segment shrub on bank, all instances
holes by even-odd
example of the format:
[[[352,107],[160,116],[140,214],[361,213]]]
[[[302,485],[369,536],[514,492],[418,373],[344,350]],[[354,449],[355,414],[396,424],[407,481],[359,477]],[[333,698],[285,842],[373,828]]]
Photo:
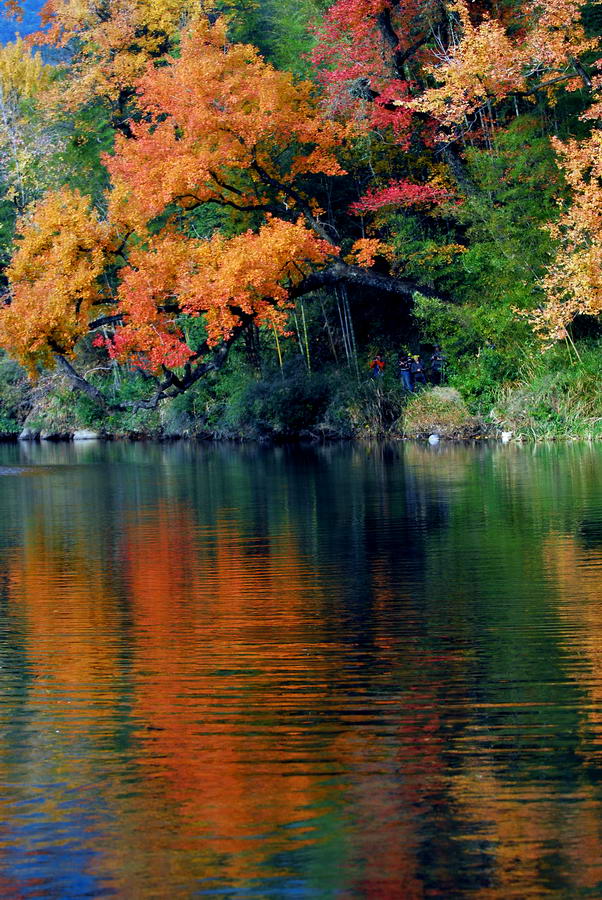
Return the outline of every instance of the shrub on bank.
[[[401,386],[395,379],[388,377],[377,379],[370,379],[360,382],[350,382],[347,392],[339,394],[338,403],[333,403],[328,415],[333,418],[336,409],[338,421],[346,423],[349,435],[365,437],[400,436],[403,411],[406,395]]]
[[[602,340],[580,347],[578,359],[571,347],[559,346],[535,359],[524,367],[517,382],[498,391],[498,398],[491,415],[492,420],[502,429],[514,431],[516,437],[532,440],[559,439],[602,439]]]
[[[292,366],[285,372],[275,371],[263,378],[250,380],[227,407],[223,417],[223,424],[227,429],[261,437],[286,438],[296,437],[304,432],[311,432],[322,419],[332,393],[332,386],[327,376],[320,374],[310,374]]]
[[[457,439],[467,439],[482,432],[482,424],[479,419],[471,415],[463,399],[458,391],[450,387],[438,386],[420,391],[410,398],[405,408],[403,424],[403,432],[406,437],[423,438],[434,433],[446,438]]]

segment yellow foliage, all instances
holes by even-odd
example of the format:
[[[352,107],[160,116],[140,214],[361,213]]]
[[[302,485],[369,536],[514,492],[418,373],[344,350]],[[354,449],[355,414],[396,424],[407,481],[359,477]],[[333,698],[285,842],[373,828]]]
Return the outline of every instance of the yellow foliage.
[[[589,138],[581,142],[573,140],[563,143],[557,139],[553,140],[560,166],[572,191],[571,204],[565,207],[558,222],[548,228],[558,243],[558,252],[543,281],[547,302],[543,308],[528,314],[538,335],[547,343],[567,337],[567,325],[579,314],[596,316],[602,312],[602,132],[596,128]]]
[[[52,365],[53,353],[70,354],[76,342],[87,330],[90,308],[106,299],[106,289],[98,282],[113,248],[111,228],[90,211],[89,199],[74,191],[64,189],[48,194],[33,210],[19,222],[18,232],[19,240],[18,248],[7,271],[10,287],[11,303],[0,312],[0,345],[9,351],[33,373],[38,365]]]
[[[150,60],[162,55],[173,46],[179,30],[186,20],[198,12],[198,3],[193,0],[109,0],[105,3],[99,3],[94,0],[47,0],[41,15],[47,27],[29,39],[36,44],[48,44],[61,47],[76,44],[77,50],[70,63],[68,80],[57,89],[55,99],[73,108],[101,95],[114,102],[124,93],[130,90],[135,80],[143,74]]]
[[[465,122],[467,118],[491,102],[499,101],[511,93],[527,91],[527,78],[534,76],[542,80],[551,75],[564,75],[576,57],[599,46],[599,40],[587,38],[580,20],[585,0],[532,0],[525,9],[521,8],[519,22],[513,22],[515,34],[511,34],[502,22],[485,15],[478,25],[473,24],[468,0],[455,0],[449,5],[459,20],[460,37],[442,52],[436,64],[429,69],[439,86],[426,91],[409,105],[432,115],[444,126],[449,128]],[[569,80],[562,83],[573,90],[575,85]],[[549,85],[548,94],[553,97],[554,85]]]
[[[458,255],[467,252],[467,247],[456,243],[442,244],[429,243],[424,249],[412,254],[408,258],[415,264],[422,264],[426,265],[433,264],[451,264]]]
[[[43,63],[40,53],[33,53],[23,40],[19,39],[0,47],[0,87],[3,97],[15,95],[20,98],[32,98],[48,85],[51,76],[52,68]]]

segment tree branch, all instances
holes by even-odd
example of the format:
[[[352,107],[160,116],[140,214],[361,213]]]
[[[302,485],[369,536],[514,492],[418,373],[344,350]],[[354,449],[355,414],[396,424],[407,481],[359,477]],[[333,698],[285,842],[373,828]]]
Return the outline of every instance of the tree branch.
[[[393,25],[391,15],[391,9],[387,7],[379,13],[376,19],[379,30],[384,41],[389,47],[392,52],[391,61],[393,71],[396,76],[401,79],[405,78],[404,67],[405,63],[427,42],[431,34],[432,29],[430,27],[421,37],[405,50],[401,51],[399,36]]]
[[[419,292],[426,296],[449,300],[440,293],[412,279],[405,279],[377,273],[363,267],[351,265],[338,261],[325,268],[311,273],[289,291],[289,298],[295,299],[323,287],[329,287],[334,286],[342,282],[347,284],[365,288],[383,293],[397,295],[411,298],[414,293]]]
[[[70,381],[75,388],[87,395],[105,410],[109,410],[109,404],[103,394],[98,389],[79,374],[62,354],[56,352],[55,357],[60,368]]]
[[[245,316],[239,325],[234,328],[229,338],[223,341],[221,345],[212,351],[205,342],[198,348],[191,362],[187,363],[182,377],[164,367],[164,377],[159,383],[153,396],[145,400],[128,401],[120,403],[110,402],[104,394],[79,373],[61,353],[54,353],[60,369],[67,377],[74,388],[87,395],[106,412],[123,412],[127,410],[135,411],[139,409],[155,410],[162,400],[172,398],[182,393],[203,377],[213,371],[221,369],[227,360],[231,347],[238,338],[246,324],[249,317]],[[199,359],[208,352],[212,352],[211,358],[192,366],[192,361]]]
[[[277,212],[276,206],[269,204],[251,204],[245,205],[239,204],[234,201],[223,198],[210,198],[202,200],[192,193],[188,193],[175,196],[172,201],[177,202],[189,198],[196,201],[194,207],[187,207],[193,209],[206,203],[214,203],[221,206],[228,206],[240,211],[250,212],[255,211],[260,211]]]
[[[91,331],[103,326],[121,324],[123,316],[123,313],[103,316],[91,321],[88,325],[88,329]]]
[[[310,226],[318,235],[321,238],[334,246],[336,245],[332,238],[321,224],[314,217],[309,206],[302,196],[293,188],[289,185],[283,184],[279,182],[268,173],[254,158],[251,165],[254,170],[265,183],[278,190],[283,192],[298,205],[306,220]]]

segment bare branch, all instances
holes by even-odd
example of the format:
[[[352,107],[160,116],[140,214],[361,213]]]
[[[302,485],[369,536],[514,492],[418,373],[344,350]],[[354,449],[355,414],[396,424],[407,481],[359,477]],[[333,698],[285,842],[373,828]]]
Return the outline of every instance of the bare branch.
[[[307,276],[297,285],[290,290],[289,295],[292,300],[323,287],[331,287],[341,283],[369,289],[379,293],[393,294],[411,299],[414,293],[419,292],[426,296],[447,300],[444,295],[412,279],[405,279],[378,273],[362,267],[349,265],[339,260],[326,268],[314,272]]]
[[[105,397],[98,389],[79,374],[70,363],[62,354],[56,353],[55,357],[60,368],[70,381],[73,387],[86,394],[105,410],[109,410],[109,404]]]

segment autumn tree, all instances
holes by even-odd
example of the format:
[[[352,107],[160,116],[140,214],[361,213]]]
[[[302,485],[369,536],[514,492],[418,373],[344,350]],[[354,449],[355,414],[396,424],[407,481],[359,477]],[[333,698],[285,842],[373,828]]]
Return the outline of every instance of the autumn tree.
[[[10,252],[15,220],[32,200],[39,197],[48,183],[48,161],[60,150],[62,139],[55,126],[44,113],[40,100],[52,79],[52,68],[43,64],[40,54],[31,52],[22,40],[18,40],[0,48],[0,259],[5,261]]]
[[[554,141],[558,162],[571,191],[570,201],[564,203],[559,220],[548,227],[557,245],[557,253],[547,271],[543,284],[547,302],[529,315],[538,335],[548,344],[568,336],[568,327],[577,315],[598,316],[602,311],[602,131],[600,127],[602,119],[602,104],[598,100],[585,116],[593,121],[595,126],[590,136],[584,140]],[[602,81],[597,75],[594,79],[596,88]]]
[[[129,135],[118,136],[114,154],[104,159],[112,180],[107,223],[87,207],[85,197],[65,192],[49,195],[20,229],[21,241],[9,272],[13,300],[0,321],[2,343],[30,366],[58,354],[65,366],[88,322],[110,324],[114,331],[106,343],[110,354],[163,376],[151,403],[182,390],[225,359],[230,345],[250,322],[286,331],[286,310],[297,297],[321,286],[346,281],[410,297],[418,284],[370,271],[371,256],[358,257],[359,266],[340,260],[336,236],[312,189],[318,177],[329,180],[345,177],[337,155],[348,138],[348,128],[324,116],[313,87],[271,67],[248,45],[228,44],[225,23],[200,17],[182,38],[180,55],[164,58],[159,68],[151,65],[135,85],[141,120],[129,123]],[[230,233],[198,233],[198,212],[212,208],[231,210]],[[205,339],[195,346],[188,343],[186,321],[200,318],[204,321]]]
[[[144,73],[149,60],[159,58],[177,47],[180,30],[200,5],[192,0],[56,0],[47,0],[40,13],[42,28],[27,38],[30,45],[51,48],[64,61],[56,65],[58,75],[54,91],[47,95],[47,105],[73,112],[87,105],[102,102],[111,112],[112,124],[116,129],[127,130],[127,121],[135,109],[135,80]]]
[[[50,193],[37,206],[34,212],[21,220],[19,234],[22,239],[7,272],[11,290],[11,303],[2,312],[0,327],[5,346],[33,373],[38,365],[52,365],[56,354],[69,354],[80,337],[86,333],[92,307],[108,299],[100,278],[106,267],[107,255],[113,246],[111,227],[90,210],[89,201],[76,192],[62,190]]]

